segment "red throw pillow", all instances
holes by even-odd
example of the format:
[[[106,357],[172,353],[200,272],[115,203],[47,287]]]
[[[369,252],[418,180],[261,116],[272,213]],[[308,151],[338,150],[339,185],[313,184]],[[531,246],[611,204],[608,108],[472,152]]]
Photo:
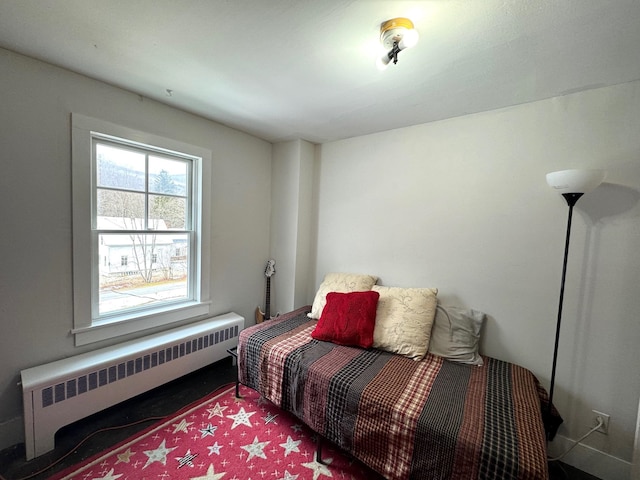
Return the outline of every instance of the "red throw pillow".
[[[376,311],[379,293],[375,291],[364,291],[345,293],[331,292],[326,295],[326,304],[317,323],[316,327],[312,333],[312,337],[318,340],[327,341],[342,345],[357,346],[364,348],[370,348],[373,344],[373,334],[375,325]]]

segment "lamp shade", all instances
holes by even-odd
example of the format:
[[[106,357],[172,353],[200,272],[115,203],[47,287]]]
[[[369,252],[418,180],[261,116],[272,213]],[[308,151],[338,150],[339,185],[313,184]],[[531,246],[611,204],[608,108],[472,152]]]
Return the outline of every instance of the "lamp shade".
[[[546,175],[546,181],[550,187],[562,194],[573,193],[586,193],[596,188],[601,184],[605,177],[605,172],[601,170],[581,169],[573,169],[551,172]]]

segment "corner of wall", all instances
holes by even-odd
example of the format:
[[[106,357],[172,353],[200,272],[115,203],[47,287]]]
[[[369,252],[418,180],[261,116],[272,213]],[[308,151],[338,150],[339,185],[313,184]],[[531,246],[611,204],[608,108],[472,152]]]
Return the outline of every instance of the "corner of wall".
[[[625,478],[630,478],[631,464],[628,462],[586,445],[579,444],[564,457],[562,461],[602,480],[615,480]],[[557,457],[573,446],[574,441],[559,434],[554,441],[549,444],[549,455],[552,457]]]
[[[24,430],[23,417],[15,417],[0,424],[0,451],[10,447],[18,443],[24,442]]]

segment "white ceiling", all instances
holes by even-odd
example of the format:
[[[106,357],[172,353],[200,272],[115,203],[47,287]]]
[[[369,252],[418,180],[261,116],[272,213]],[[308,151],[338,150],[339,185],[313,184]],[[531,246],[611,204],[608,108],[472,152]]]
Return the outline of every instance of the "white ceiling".
[[[514,105],[598,87],[640,79],[640,0],[217,0],[1,0],[0,5],[0,46],[55,64],[275,142],[299,138],[319,143]],[[380,22],[399,16],[411,17],[421,36],[417,47],[400,53],[398,64],[381,73],[375,68]]]

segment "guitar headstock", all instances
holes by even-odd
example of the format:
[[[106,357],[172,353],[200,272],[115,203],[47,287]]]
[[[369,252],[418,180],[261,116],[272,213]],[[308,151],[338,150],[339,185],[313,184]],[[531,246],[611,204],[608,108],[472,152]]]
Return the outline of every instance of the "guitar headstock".
[[[265,276],[269,278],[275,274],[275,261],[274,259],[270,259],[267,263],[265,270]]]

